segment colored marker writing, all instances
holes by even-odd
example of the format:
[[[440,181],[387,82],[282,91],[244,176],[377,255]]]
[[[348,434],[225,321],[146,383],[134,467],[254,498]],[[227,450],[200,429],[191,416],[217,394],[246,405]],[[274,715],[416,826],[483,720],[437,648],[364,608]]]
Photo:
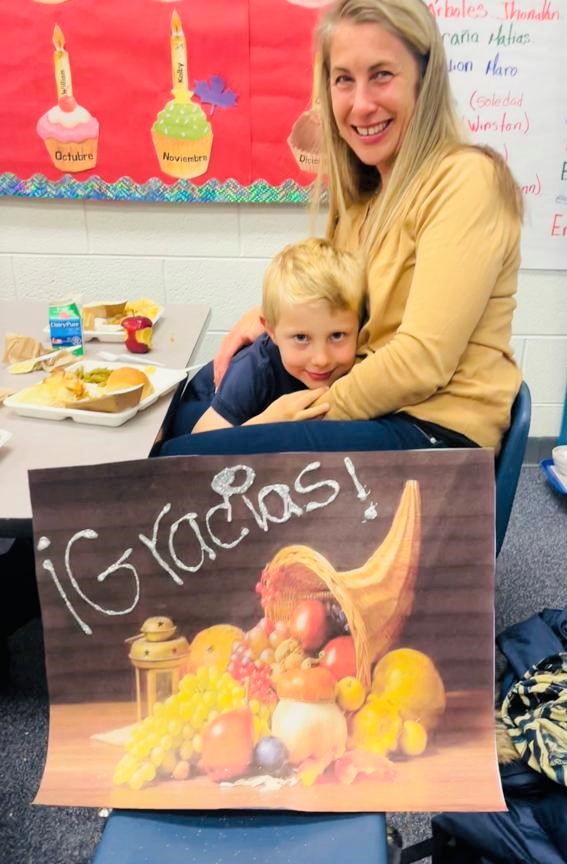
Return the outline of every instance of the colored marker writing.
[[[525,111],[520,118],[515,118],[504,110],[499,117],[492,120],[483,120],[478,113],[474,119],[466,118],[466,123],[470,131],[474,133],[485,132],[512,133],[516,133],[524,135],[528,134],[530,130],[530,124],[528,115]]]

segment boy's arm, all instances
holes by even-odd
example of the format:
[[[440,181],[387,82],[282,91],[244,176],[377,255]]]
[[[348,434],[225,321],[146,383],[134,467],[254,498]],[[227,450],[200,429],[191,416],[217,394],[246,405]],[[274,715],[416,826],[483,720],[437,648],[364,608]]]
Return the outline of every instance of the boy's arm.
[[[257,413],[265,404],[261,388],[266,379],[266,369],[259,365],[259,357],[257,347],[252,346],[240,354],[230,365],[220,387],[216,390],[210,406],[193,427],[192,432],[197,433],[237,427]]]
[[[209,407],[197,422],[193,428],[191,434],[210,431],[227,428],[233,428],[233,424],[230,423],[211,407]]]

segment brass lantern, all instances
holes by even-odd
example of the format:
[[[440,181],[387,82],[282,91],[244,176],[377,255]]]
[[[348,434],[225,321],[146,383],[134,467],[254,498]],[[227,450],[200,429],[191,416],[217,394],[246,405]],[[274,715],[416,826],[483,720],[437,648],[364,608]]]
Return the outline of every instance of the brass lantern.
[[[189,652],[189,644],[185,637],[176,635],[177,629],[170,617],[155,616],[147,619],[142,626],[140,634],[132,639],[129,657],[135,669],[137,713],[138,721],[150,715],[156,702],[162,702],[177,691],[184,664]]]

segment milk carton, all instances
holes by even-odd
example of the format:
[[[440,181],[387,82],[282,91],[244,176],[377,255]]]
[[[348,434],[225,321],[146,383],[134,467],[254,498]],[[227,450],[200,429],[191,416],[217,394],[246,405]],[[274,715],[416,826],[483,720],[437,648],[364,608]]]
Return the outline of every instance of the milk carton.
[[[51,344],[54,349],[66,349],[78,356],[84,355],[82,323],[79,303],[74,299],[51,302],[48,311],[50,338]]]

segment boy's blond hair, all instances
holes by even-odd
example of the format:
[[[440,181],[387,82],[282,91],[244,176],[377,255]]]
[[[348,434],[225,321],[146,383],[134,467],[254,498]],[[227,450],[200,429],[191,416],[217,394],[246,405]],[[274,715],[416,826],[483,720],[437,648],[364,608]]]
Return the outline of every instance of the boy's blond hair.
[[[280,317],[282,306],[321,301],[327,302],[332,310],[349,309],[361,317],[365,304],[367,283],[364,263],[359,255],[336,249],[329,240],[313,237],[284,247],[272,260],[265,271],[263,282],[262,313],[270,327],[276,326]]]

